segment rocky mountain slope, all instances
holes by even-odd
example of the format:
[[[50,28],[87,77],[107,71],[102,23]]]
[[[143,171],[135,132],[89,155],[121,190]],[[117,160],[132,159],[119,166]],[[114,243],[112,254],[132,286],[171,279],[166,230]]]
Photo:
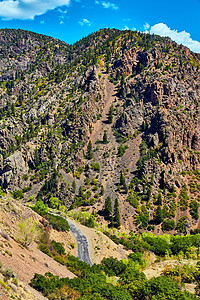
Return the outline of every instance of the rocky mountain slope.
[[[26,200],[40,199],[53,208],[88,210],[100,223],[118,227],[120,223],[123,228],[136,230],[148,230],[157,233],[168,232],[172,233],[177,232],[184,233],[199,227],[198,220],[200,179],[199,175],[200,143],[199,119],[200,79],[200,56],[167,38],[136,32],[105,29],[95,33],[71,46],[52,38],[26,31],[5,29],[0,31],[0,91],[1,95],[0,122],[0,151],[1,155],[0,170],[0,184],[4,190],[13,192],[14,197]],[[104,207],[111,199],[111,208]]]

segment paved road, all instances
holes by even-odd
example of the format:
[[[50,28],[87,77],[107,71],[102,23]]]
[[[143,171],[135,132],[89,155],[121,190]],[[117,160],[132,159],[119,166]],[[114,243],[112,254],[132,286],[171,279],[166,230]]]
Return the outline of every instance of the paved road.
[[[67,219],[68,223],[69,223],[70,229],[73,234],[75,237],[77,241],[77,251],[78,256],[81,261],[85,262],[91,266],[92,266],[92,263],[89,256],[89,248],[87,239],[83,232],[73,224]]]
[[[53,213],[50,214],[57,215],[58,217],[58,215],[67,220],[68,223],[70,227],[71,232],[72,232],[75,237],[77,241],[77,251],[78,257],[81,261],[85,262],[91,266],[92,266],[92,263],[90,259],[89,252],[89,247],[87,239],[83,232],[76,226],[70,222],[70,220],[59,214]]]

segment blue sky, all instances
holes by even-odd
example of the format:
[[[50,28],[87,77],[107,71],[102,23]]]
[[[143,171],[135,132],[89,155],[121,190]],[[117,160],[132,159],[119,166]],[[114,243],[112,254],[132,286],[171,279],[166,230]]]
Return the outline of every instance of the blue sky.
[[[144,31],[170,37],[178,43],[186,45],[195,52],[200,53],[200,0],[182,1],[146,1],[124,0],[112,0],[108,1],[96,0],[50,0],[46,1],[32,0],[0,0],[0,28],[19,28],[49,35],[62,40],[68,43],[73,43],[85,36],[100,29],[105,27],[121,29],[130,29]]]

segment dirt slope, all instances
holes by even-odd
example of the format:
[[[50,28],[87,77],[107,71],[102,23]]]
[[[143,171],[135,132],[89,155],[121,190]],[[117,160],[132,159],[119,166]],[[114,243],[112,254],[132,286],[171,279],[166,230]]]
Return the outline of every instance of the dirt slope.
[[[19,233],[18,222],[32,216],[33,219],[39,220],[40,216],[35,213],[30,209],[24,206],[18,201],[16,201],[6,196],[0,199],[0,260],[3,264],[3,268],[10,268],[16,274],[17,278],[28,294],[25,299],[29,300],[34,299],[44,299],[37,292],[30,288],[29,284],[35,273],[44,274],[50,272],[60,277],[66,277],[73,278],[75,275],[68,271],[66,267],[61,265],[48,256],[41,252],[37,247],[38,246],[35,242],[30,245],[28,249],[24,248],[17,240],[20,236]],[[59,242],[64,240],[66,252],[74,253],[71,245],[75,242],[73,236],[69,233],[59,234],[52,231],[52,238]],[[18,293],[18,286],[13,288]],[[27,293],[23,289],[23,293]]]

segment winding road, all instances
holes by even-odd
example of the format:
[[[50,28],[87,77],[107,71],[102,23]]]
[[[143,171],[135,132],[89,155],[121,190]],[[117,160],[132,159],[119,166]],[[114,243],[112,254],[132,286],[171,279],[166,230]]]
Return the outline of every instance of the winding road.
[[[52,215],[59,216],[66,220],[68,222],[71,231],[75,237],[77,242],[77,254],[79,259],[84,262],[92,266],[92,263],[90,259],[89,252],[89,247],[87,239],[83,232],[74,224],[68,219],[66,218],[62,215],[54,213],[51,212]]]
[[[78,258],[82,261],[92,266],[92,263],[90,259],[89,252],[89,248],[87,239],[83,232],[73,224],[67,219],[65,220],[67,220],[70,227],[71,232],[72,232],[75,237],[77,241],[77,250]]]

